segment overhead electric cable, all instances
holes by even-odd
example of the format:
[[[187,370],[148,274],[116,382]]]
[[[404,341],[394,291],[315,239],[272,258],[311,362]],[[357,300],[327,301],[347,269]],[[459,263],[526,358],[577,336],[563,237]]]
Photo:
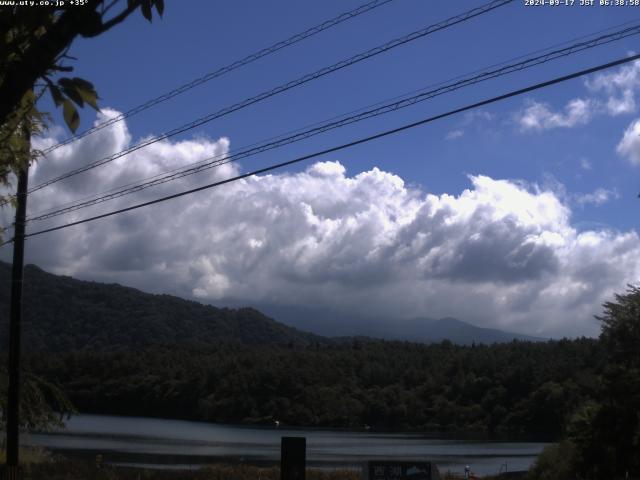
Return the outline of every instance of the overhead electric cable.
[[[292,143],[341,127],[370,118],[395,111],[462,88],[495,78],[526,69],[634,35],[640,34],[640,24],[631,27],[553,51],[516,63],[507,65],[495,70],[488,71],[427,91],[423,91],[416,95],[383,105],[316,126],[304,131],[299,131],[287,137],[278,137],[274,140],[261,144],[257,144],[235,152],[230,155],[226,154],[215,155],[186,166],[153,177],[147,181],[133,183],[78,201],[52,208],[42,213],[36,214],[27,219],[29,222],[49,219],[67,213],[98,204],[191,175]]]
[[[384,44],[336,63],[257,95],[244,100],[231,106],[197,119],[189,123],[157,136],[149,138],[129,148],[41,183],[30,189],[28,193],[32,193],[52,184],[111,162],[137,150],[187,131],[276,95],[372,57],[402,45],[491,11],[514,1],[515,0],[493,0],[488,3],[447,19],[441,22],[392,40]]]
[[[362,107],[340,115],[335,116],[323,121],[314,123],[265,140],[259,141],[244,147],[245,148],[253,147],[265,142],[279,139],[287,135],[304,131],[306,129],[324,124],[324,123],[366,110],[398,99],[403,99],[409,95],[423,92],[427,89],[437,87],[473,74],[479,73],[491,68],[505,65],[511,62],[525,58],[528,56],[550,51],[580,40],[585,40],[605,32],[609,32],[615,29],[633,24],[639,22],[640,18],[634,18],[634,19],[599,30],[586,35],[577,37],[540,49],[479,69],[433,84],[423,88],[384,100],[368,106]],[[60,205],[37,212],[32,216],[39,216],[59,210],[66,207],[89,201],[127,187],[137,186],[142,182],[146,182],[185,169],[185,165],[142,179],[122,185],[110,188],[98,194],[91,195],[64,203]],[[213,157],[209,157],[187,166],[192,166],[211,161]],[[6,229],[14,226],[10,224],[2,228]],[[615,32],[611,35],[615,35],[620,32]],[[0,203],[1,206],[7,203]]]
[[[343,13],[322,23],[249,55],[182,85],[164,94],[154,98],[112,118],[98,124],[76,135],[69,137],[61,142],[43,150],[42,154],[46,154],[54,150],[123,120],[179,95],[207,82],[276,52],[358,16],[391,2],[392,0],[373,0],[359,6],[352,10]]]
[[[423,125],[450,116],[543,88],[640,59],[640,54],[626,57],[539,83],[452,110],[395,128],[333,147],[255,170],[223,180],[156,199],[80,220],[33,232],[23,235],[27,238],[64,229],[138,209],[202,191],[301,162],[307,160],[346,149]],[[0,244],[0,246],[13,242],[13,239]]]
[[[597,35],[639,22],[640,18],[637,18],[596,31],[586,35],[575,37],[565,41],[515,57],[463,74],[409,92],[386,99],[370,105],[358,108],[322,121],[312,123],[276,136],[249,144],[241,148],[249,148],[290,135],[304,131],[310,128],[322,125],[328,122],[367,110],[396,100],[403,99],[411,95],[424,92],[428,89],[438,87],[474,74],[482,73],[486,70],[504,65],[534,55],[549,52],[562,46],[569,45],[573,42],[589,39]],[[90,195],[66,202],[57,206],[36,212],[32,216],[39,216],[67,206],[73,205],[132,186],[137,186],[142,182],[146,182],[199,164],[211,161],[215,157],[208,157],[193,163],[182,166],[131,182],[107,189],[97,194]],[[611,35],[615,35],[620,32],[615,32]]]

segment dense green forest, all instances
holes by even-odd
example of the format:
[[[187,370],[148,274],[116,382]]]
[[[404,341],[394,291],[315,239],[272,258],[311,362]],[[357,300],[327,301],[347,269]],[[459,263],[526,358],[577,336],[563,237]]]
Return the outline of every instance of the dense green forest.
[[[617,294],[614,301],[604,303],[604,314],[598,318],[601,322],[601,334],[598,342],[603,354],[604,362],[598,372],[591,399],[576,406],[572,414],[567,417],[562,439],[559,443],[546,449],[539,458],[529,477],[538,480],[572,480],[577,478],[586,480],[633,479],[640,478],[640,349],[640,288],[630,286],[625,294]]]
[[[603,361],[601,349],[594,339],[541,343],[516,342],[489,346],[455,346],[449,342],[427,345],[396,342],[353,342],[347,345],[317,345],[302,347],[220,345],[216,348],[203,349],[164,347],[114,352],[82,352],[33,356],[29,360],[30,368],[42,376],[61,385],[79,410],[85,412],[142,415],[235,423],[272,424],[275,418],[288,425],[361,428],[365,425],[381,429],[434,429],[506,432],[556,438],[562,431],[566,416],[592,396]]]
[[[25,351],[37,352],[46,351],[59,352],[81,350],[99,351],[138,348],[170,343],[175,345],[208,346],[220,343],[303,345],[326,341],[323,337],[300,331],[277,322],[252,308],[229,309],[210,306],[168,295],[155,295],[115,284],[82,281],[69,277],[50,274],[33,265],[29,265],[25,267],[23,341]],[[0,320],[8,318],[10,275],[10,266],[0,261]],[[7,321],[0,321],[0,350],[7,347]]]

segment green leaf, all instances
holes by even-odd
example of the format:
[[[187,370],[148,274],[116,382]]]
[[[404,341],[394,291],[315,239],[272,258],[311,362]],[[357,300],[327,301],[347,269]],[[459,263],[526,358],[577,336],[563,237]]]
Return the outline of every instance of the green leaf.
[[[66,78],[62,78],[57,82],[62,88],[65,95],[76,103],[78,106],[83,107],[84,105],[84,101],[82,97],[78,91],[77,91],[75,83],[70,79]]]
[[[81,78],[77,77],[75,77],[71,79],[74,84],[78,87],[89,90],[95,90],[95,89],[94,85],[90,82]]]
[[[23,96],[21,100],[21,102],[22,106],[26,107],[30,107],[35,103],[36,99],[33,89],[28,89]]]
[[[100,110],[97,104],[98,95],[92,83],[78,77],[74,77],[72,80],[74,83],[75,88],[78,93],[85,102],[98,111]]]
[[[155,4],[156,8],[157,11],[161,18],[163,16],[164,8],[164,0],[155,0]]]
[[[33,33],[36,38],[39,38],[44,35],[47,31],[46,27],[44,25],[40,25]]]
[[[141,10],[144,17],[150,22],[152,21],[152,17],[151,0],[141,0]]]
[[[50,91],[54,102],[56,106],[57,107],[58,107],[63,103],[64,99],[64,97],[62,93],[58,87],[54,85],[50,85]]]
[[[58,84],[62,87],[69,87],[73,86],[73,81],[72,79],[67,77],[63,77],[58,80]]]
[[[52,67],[53,70],[60,71],[69,72],[73,71],[73,67],[71,66],[59,66],[57,65]]]
[[[69,99],[64,99],[63,104],[63,113],[64,119],[67,125],[74,134],[79,125],[80,121],[79,115],[76,108],[73,104]]]

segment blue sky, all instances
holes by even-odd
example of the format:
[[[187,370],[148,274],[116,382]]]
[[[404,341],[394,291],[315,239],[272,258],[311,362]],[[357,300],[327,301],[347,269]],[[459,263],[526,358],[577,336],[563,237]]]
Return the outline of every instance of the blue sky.
[[[467,189],[478,213],[483,205],[496,211],[487,217],[503,236],[514,217],[524,229],[522,244],[529,245],[533,223],[540,238],[568,235],[572,240],[550,253],[517,253],[505,261],[498,239],[485,250],[459,247],[455,258],[472,260],[437,274],[444,260],[428,263],[415,276],[389,273],[402,270],[403,247],[426,234],[408,220],[387,236],[404,239],[384,263],[367,262],[389,246],[386,238],[369,250],[356,248],[369,225],[352,238],[324,236],[314,244],[317,251],[328,248],[327,257],[306,259],[289,272],[270,267],[266,256],[244,263],[249,254],[239,257],[244,268],[225,266],[219,256],[233,256],[225,250],[246,242],[254,250],[270,242],[271,252],[288,258],[286,242],[291,233],[266,224],[261,239],[236,225],[259,225],[250,211],[231,210],[240,223],[212,216],[205,228],[244,232],[231,239],[211,236],[210,249],[197,249],[197,265],[185,260],[166,261],[172,253],[141,236],[125,236],[136,216],[102,222],[93,230],[65,231],[31,243],[30,259],[50,270],[100,280],[117,281],[149,290],[192,296],[211,302],[232,296],[249,302],[254,291],[262,302],[295,303],[287,293],[292,283],[310,285],[293,300],[349,310],[385,295],[399,296],[410,285],[427,282],[412,294],[405,311],[392,301],[389,310],[404,316],[456,316],[483,325],[554,336],[598,333],[592,318],[601,302],[628,283],[636,281],[640,265],[628,261],[638,252],[637,233],[639,146],[630,133],[622,146],[624,133],[639,117],[635,102],[640,74],[632,67],[612,70],[590,80],[577,79],[316,160],[333,162],[314,167],[308,162],[261,183],[266,196],[288,182],[292,197],[319,215],[327,232],[338,218],[346,229],[361,217],[319,212],[341,208],[323,203],[321,194],[304,201],[304,189],[343,187],[345,211],[363,198],[387,198],[395,210],[381,224],[394,223],[417,197],[415,212],[444,207],[463,213]],[[525,6],[522,0],[393,50],[210,123],[163,144],[165,148],[136,161],[173,167],[216,149],[237,148],[480,69],[640,18],[640,7],[579,6],[579,0],[572,6]],[[99,38],[77,41],[69,53],[77,58],[74,74],[94,82],[107,116],[128,109],[184,83],[359,5],[359,1],[190,2],[167,2],[164,18],[149,24],[138,14]],[[398,0],[213,81],[128,120],[124,130],[62,150],[34,173],[36,181],[150,135],[158,134],[370,48],[483,4],[479,1]],[[522,72],[454,92],[400,111],[245,160],[225,173],[246,171],[322,149],[636,52],[639,37],[629,38]],[[68,190],[51,193],[67,199],[101,189],[93,181],[115,186],[116,173],[73,180]],[[529,224],[516,210],[496,221],[499,201],[513,206],[514,197],[529,202],[546,218]],[[467,286],[472,290],[468,308],[449,307]],[[547,302],[549,284],[554,294],[572,288],[581,291],[559,301]],[[30,209],[38,211],[56,200],[35,194]],[[97,121],[94,111],[82,110],[82,130]],[[569,260],[587,265],[580,272],[564,277]],[[439,248],[432,245],[413,260],[418,265]],[[53,128],[48,145],[68,135],[60,128]],[[521,262],[547,266],[515,274]],[[320,187],[304,183],[320,177],[337,181]],[[70,241],[83,252],[57,255]],[[537,320],[531,309],[543,307],[550,321]],[[106,168],[128,168],[133,154]],[[275,277],[283,280],[280,288],[260,288]],[[362,193],[354,184],[385,186]],[[597,263],[603,255],[627,266]],[[191,156],[180,150],[180,142],[192,142]],[[562,229],[551,233],[543,226],[562,222]],[[207,183],[212,177],[201,177],[185,186]],[[178,234],[169,227],[155,238]],[[258,286],[241,278],[264,278]],[[580,247],[607,243],[584,253]],[[156,219],[174,213],[155,210]],[[180,203],[185,212],[197,203]],[[498,302],[495,292],[510,291]],[[219,202],[233,201],[222,192]],[[492,308],[480,308],[491,297]],[[254,198],[247,192],[234,199]],[[337,257],[341,265],[328,268]],[[139,174],[160,171],[150,167]],[[595,263],[584,264],[583,254]],[[372,276],[381,280],[370,286]]]
[[[588,95],[581,79],[484,108],[493,120],[469,122],[468,116],[461,115],[339,154],[351,174],[376,165],[439,193],[457,191],[468,186],[466,173],[523,179],[544,184],[552,176],[572,193],[589,193],[597,188],[616,189],[620,198],[600,206],[575,209],[574,215],[577,222],[598,222],[625,229],[635,227],[635,216],[628,214],[637,207],[636,168],[620,159],[614,150],[632,115],[601,116],[585,125],[542,132],[519,132],[513,117],[528,99],[548,103],[553,110],[561,110],[570,99]],[[521,1],[427,37],[201,127],[195,133],[216,138],[225,135],[237,147],[468,73],[503,61],[639,18],[640,7],[525,6]],[[78,57],[75,73],[94,82],[102,98],[101,104],[121,111],[362,3],[358,1],[309,2],[190,2],[168,4],[164,19],[148,24],[139,14],[101,38],[76,43],[71,53]],[[369,48],[482,4],[477,1],[437,1],[397,0],[306,41],[207,84],[134,118],[128,124],[134,137],[157,134]],[[298,146],[245,163],[247,168],[308,152],[443,111],[519,87],[622,56],[636,49],[637,37],[630,38],[539,67],[438,98],[396,114],[317,138]],[[448,142],[447,133],[464,130],[464,137]],[[85,111],[82,118],[92,123],[92,112]],[[592,167],[588,171],[580,166],[586,161]]]

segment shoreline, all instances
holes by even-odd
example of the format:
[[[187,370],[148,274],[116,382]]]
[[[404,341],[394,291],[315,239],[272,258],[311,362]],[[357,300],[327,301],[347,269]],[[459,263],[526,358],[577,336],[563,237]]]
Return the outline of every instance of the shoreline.
[[[264,423],[233,423],[209,422],[202,420],[176,417],[170,418],[162,417],[107,413],[80,412],[65,417],[63,422],[74,418],[99,417],[111,417],[115,419],[121,419],[178,422],[184,422],[189,424],[243,430],[276,431],[306,431],[322,433],[351,433],[358,434],[414,436],[418,438],[432,439],[482,441],[500,443],[517,443],[521,442],[548,443],[555,443],[558,439],[551,435],[532,435],[524,433],[510,432],[490,432],[483,430],[446,429],[399,429],[366,427],[358,428],[323,426],[312,426],[281,424],[277,426]],[[67,433],[66,427],[62,429],[55,429],[49,432],[31,431],[30,434],[49,434],[57,432]]]

